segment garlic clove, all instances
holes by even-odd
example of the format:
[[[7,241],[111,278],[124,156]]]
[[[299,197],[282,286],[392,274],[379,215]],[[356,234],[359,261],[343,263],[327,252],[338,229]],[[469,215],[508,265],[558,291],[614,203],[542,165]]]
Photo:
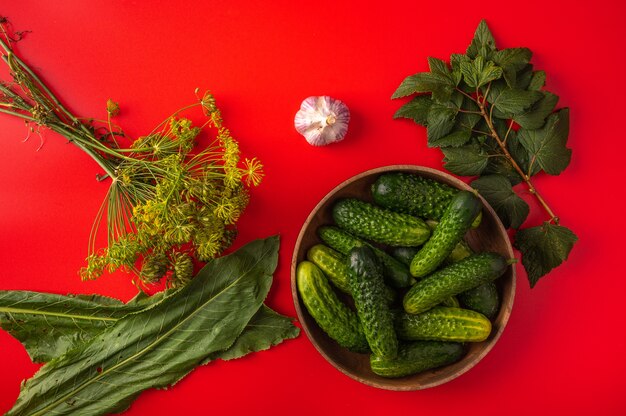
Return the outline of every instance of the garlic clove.
[[[340,141],[344,138],[347,132],[350,115],[348,107],[341,101],[328,96],[312,96],[305,99],[302,103],[300,109],[296,114],[294,124],[297,131],[304,136],[308,143],[314,146],[321,146]]]

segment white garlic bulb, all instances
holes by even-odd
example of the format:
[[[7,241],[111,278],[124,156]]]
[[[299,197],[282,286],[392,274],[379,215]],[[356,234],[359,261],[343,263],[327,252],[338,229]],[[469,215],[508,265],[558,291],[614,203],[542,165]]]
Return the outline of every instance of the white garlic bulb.
[[[300,109],[296,114],[294,122],[296,130],[305,137],[308,143],[314,146],[321,146],[342,140],[345,136],[347,132],[350,115],[348,107],[341,101],[327,96],[312,96],[305,99],[302,103]]]

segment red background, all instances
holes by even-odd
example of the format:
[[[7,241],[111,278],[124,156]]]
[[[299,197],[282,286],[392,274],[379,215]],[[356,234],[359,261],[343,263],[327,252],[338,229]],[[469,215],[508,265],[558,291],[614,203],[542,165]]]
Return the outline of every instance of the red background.
[[[390,164],[416,164],[441,168],[441,151],[425,147],[425,130],[409,121],[391,119],[401,102],[388,99],[404,76],[427,69],[427,55],[447,59],[451,53],[464,51],[480,19],[486,18],[500,47],[529,46],[534,52],[533,63],[548,73],[547,88],[561,96],[560,106],[570,106],[572,165],[559,177],[538,176],[537,185],[566,225],[581,237],[568,262],[530,289],[522,268],[518,265],[518,288],[511,321],[493,351],[467,374],[445,385],[424,391],[404,393],[377,390],[357,383],[337,371],[318,354],[304,334],[271,350],[226,363],[219,362],[198,369],[168,391],[144,391],[127,415],[213,414],[410,414],[624,414],[626,410],[626,321],[623,307],[626,285],[621,257],[625,217],[620,204],[624,153],[623,115],[626,15],[621,1],[595,1],[584,8],[577,2],[390,2],[373,6],[362,2],[226,1],[188,2],[89,1],[0,1],[0,14],[10,17],[16,29],[33,31],[18,47],[21,55],[44,75],[48,83],[77,114],[103,118],[108,97],[120,102],[123,111],[118,121],[132,136],[145,133],[176,109],[194,101],[195,87],[214,91],[226,121],[247,155],[261,158],[267,175],[261,186],[253,191],[251,204],[241,221],[238,244],[279,232],[282,239],[279,265],[268,303],[282,313],[295,315],[289,286],[289,265],[296,236],[309,211],[334,185],[363,170]],[[0,114],[0,250],[3,268],[0,289],[23,289],[64,293],[101,293],[127,300],[136,292],[127,275],[117,274],[92,282],[81,282],[76,271],[83,265],[91,223],[108,185],[93,180],[99,169],[84,153],[48,131],[43,133],[45,144],[38,153],[39,137],[21,143],[26,133],[22,122]],[[323,148],[312,148],[293,130],[293,117],[304,97],[325,94],[346,101],[353,115],[346,141]],[[37,371],[19,342],[0,330],[0,413],[9,410],[18,394],[20,382]],[[543,219],[536,205],[529,225]]]

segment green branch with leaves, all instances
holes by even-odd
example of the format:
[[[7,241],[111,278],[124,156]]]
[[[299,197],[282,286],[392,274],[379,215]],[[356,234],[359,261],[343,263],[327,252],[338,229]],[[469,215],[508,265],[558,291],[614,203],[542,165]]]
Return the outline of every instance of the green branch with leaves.
[[[430,71],[408,76],[393,94],[393,99],[414,95],[412,99],[397,111],[393,118],[408,118],[427,128],[428,147],[440,147],[444,155],[444,166],[452,173],[463,176],[478,176],[470,183],[492,206],[506,227],[516,229],[515,244],[522,254],[522,263],[527,272],[531,288],[542,277],[566,260],[577,238],[573,232],[560,224],[560,219],[533,183],[533,177],[543,171],[550,175],[559,175],[569,164],[572,150],[566,147],[569,130],[569,112],[568,108],[556,109],[558,96],[543,89],[547,77],[544,71],[534,69],[530,61],[533,53],[527,48],[510,48],[498,50],[493,37],[485,21],[481,21],[465,54],[451,54],[450,64],[436,58],[428,58]],[[541,226],[521,228],[530,211],[529,205],[517,194],[519,183],[535,197],[548,218]]]

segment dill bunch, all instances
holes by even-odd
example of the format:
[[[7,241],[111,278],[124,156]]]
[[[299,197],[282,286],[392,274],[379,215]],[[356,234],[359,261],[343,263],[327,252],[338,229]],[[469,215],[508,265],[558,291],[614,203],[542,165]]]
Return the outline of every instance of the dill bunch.
[[[108,100],[106,120],[80,119],[66,109],[36,73],[15,54],[13,46],[22,36],[11,31],[7,20],[0,17],[0,47],[4,50],[2,58],[8,65],[12,81],[0,81],[0,112],[19,117],[25,121],[28,131],[40,134],[42,129],[51,130],[63,136],[90,155],[106,173],[97,180],[111,180],[108,192],[97,214],[91,231],[86,266],[79,271],[82,279],[95,279],[107,271],[123,270],[134,274],[133,281],[140,287],[156,283],[165,278],[169,287],[184,285],[193,275],[194,259],[205,262],[217,256],[231,245],[236,235],[236,223],[249,201],[248,187],[258,185],[263,177],[263,166],[257,158],[241,158],[239,146],[223,123],[222,116],[213,96],[207,92],[194,103],[176,112],[147,135],[131,140],[111,121],[119,112],[118,103]],[[181,112],[199,106],[208,120],[202,126],[194,126],[190,120],[181,116]],[[207,147],[197,150],[196,139],[201,130],[213,131],[213,138]],[[101,228],[106,228],[108,246],[98,249],[96,240]]]

